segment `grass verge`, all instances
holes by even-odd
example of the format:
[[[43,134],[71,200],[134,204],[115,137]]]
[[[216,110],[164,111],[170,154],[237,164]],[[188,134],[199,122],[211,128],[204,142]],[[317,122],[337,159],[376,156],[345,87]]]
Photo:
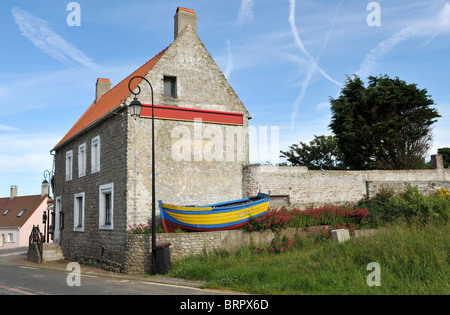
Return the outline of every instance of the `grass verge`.
[[[244,248],[231,252],[221,250],[202,255],[188,257],[178,262],[174,262],[169,275],[190,280],[206,280],[205,287],[212,288],[226,289],[255,294],[430,294],[450,295],[449,282],[450,278],[449,255],[450,242],[448,234],[449,223],[433,223],[421,224],[395,222],[387,232],[364,238],[353,238],[345,243],[334,244],[329,240],[316,244],[312,241],[296,238],[295,246],[290,250],[282,253],[255,253],[254,249]],[[370,262],[377,262],[380,266],[380,286],[368,286],[367,279],[372,270],[366,270]]]

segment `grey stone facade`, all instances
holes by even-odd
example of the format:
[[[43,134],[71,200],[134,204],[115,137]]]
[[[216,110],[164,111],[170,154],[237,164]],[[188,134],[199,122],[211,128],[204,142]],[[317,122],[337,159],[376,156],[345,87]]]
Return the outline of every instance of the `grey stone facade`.
[[[65,259],[92,264],[121,271],[127,255],[127,226],[135,224],[147,223],[151,218],[152,192],[151,157],[151,118],[131,118],[127,108],[123,106],[98,120],[55,148],[55,197],[60,198],[63,226],[59,236]],[[249,161],[247,125],[248,112],[202,43],[193,27],[188,23],[145,76],[152,85],[154,93],[154,104],[177,107],[237,113],[243,114],[243,125],[214,124],[198,122],[160,119],[155,119],[156,198],[165,202],[179,204],[204,204],[242,198],[243,168]],[[106,228],[102,227],[101,187],[108,184],[112,186],[112,223]],[[100,171],[96,172],[91,169],[93,151],[92,142],[94,138],[99,139],[100,161]],[[176,98],[164,96],[164,79],[168,76],[176,78]],[[139,101],[145,104],[151,104],[150,88],[143,80],[140,85]],[[172,149],[184,141],[194,150],[180,160]],[[79,176],[78,151],[85,143],[86,165],[85,175]],[[66,180],[67,154],[72,151],[71,159],[72,179]],[[78,200],[84,200],[84,211],[82,220],[80,216]],[[131,93],[122,104],[129,104],[134,97]],[[109,92],[102,90],[96,94],[97,98]],[[201,154],[199,159],[195,147],[201,147]],[[77,226],[81,219],[84,225]],[[182,25],[184,21],[178,20],[178,24]]]

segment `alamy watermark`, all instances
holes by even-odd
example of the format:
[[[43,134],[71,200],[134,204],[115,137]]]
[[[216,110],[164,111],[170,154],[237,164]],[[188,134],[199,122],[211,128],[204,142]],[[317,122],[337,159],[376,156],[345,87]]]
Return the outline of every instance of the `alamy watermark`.
[[[76,262],[72,262],[67,265],[66,271],[70,271],[66,279],[66,282],[69,287],[72,287],[77,286],[77,287],[81,286],[81,269],[80,265]]]
[[[368,15],[366,19],[367,25],[370,26],[381,26],[381,7],[379,3],[377,2],[369,2],[366,7],[367,11],[371,11]]]
[[[366,280],[367,285],[371,287],[376,286],[378,287],[381,286],[381,271],[380,264],[376,262],[372,262],[367,265],[367,271],[371,271],[367,277]]]
[[[68,26],[72,27],[75,26],[81,26],[81,7],[79,3],[75,2],[71,2],[66,6],[67,11],[71,11],[67,16],[66,21]]]
[[[226,162],[245,162],[247,158],[247,148],[250,148],[249,157],[251,161],[257,161],[268,162],[273,165],[277,165],[279,161],[280,148],[279,143],[279,126],[250,126],[246,127],[240,126],[223,126],[215,124],[210,124],[202,123],[202,119],[195,119],[192,128],[181,125],[175,126],[171,131],[171,158],[177,162],[185,161]]]

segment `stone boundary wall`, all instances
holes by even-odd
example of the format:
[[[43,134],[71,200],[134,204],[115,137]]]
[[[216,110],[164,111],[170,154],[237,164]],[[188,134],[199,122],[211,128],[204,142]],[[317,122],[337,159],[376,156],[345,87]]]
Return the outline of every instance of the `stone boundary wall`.
[[[285,235],[288,237],[293,238],[296,234],[303,235],[311,234],[314,230],[321,227],[305,227],[301,228],[288,228],[283,230],[278,234],[270,230],[254,232],[248,232],[241,230],[235,230],[211,232],[187,233],[166,233],[156,234],[157,240],[157,244],[171,243],[170,249],[171,261],[179,260],[190,255],[197,255],[210,252],[217,249],[224,249],[229,251],[244,246],[262,245],[268,244],[277,236],[283,237]],[[124,267],[124,272],[130,274],[137,274],[150,273],[151,269],[151,234],[127,234],[127,258]],[[360,237],[368,235],[372,235],[380,231],[371,229],[373,230],[359,230],[355,231],[355,237]]]
[[[206,232],[192,233],[159,233],[155,235],[157,239],[156,244],[170,243],[171,261],[175,261],[190,255],[196,255],[210,252],[217,249],[233,250],[243,246],[261,245],[270,243],[278,234],[270,230],[254,232],[248,232],[241,230],[229,230],[227,231]],[[127,234],[127,241],[126,260],[124,266],[124,273],[135,274],[149,273],[151,270],[151,234]],[[310,233],[318,227],[307,227],[305,228],[289,228],[282,230],[279,234],[281,237],[285,235],[292,238],[297,234],[301,235]]]
[[[302,207],[315,206],[327,204],[337,204],[349,202],[356,202],[365,197],[373,197],[381,187],[392,189],[396,191],[403,191],[407,185],[417,186],[423,193],[430,193],[443,186],[450,189],[450,169],[412,170],[406,170],[384,171],[380,170],[366,171],[323,171],[309,170],[305,167],[281,166],[264,166],[257,164],[247,166],[244,170],[243,192],[248,196],[255,195],[260,190],[264,192],[271,192],[271,196],[287,196],[291,205]]]

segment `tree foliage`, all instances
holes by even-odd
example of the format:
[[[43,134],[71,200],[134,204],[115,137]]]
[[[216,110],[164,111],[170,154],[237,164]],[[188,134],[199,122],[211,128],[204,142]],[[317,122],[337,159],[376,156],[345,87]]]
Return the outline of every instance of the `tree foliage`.
[[[430,147],[432,138],[431,127],[440,116],[436,109],[429,107],[435,103],[424,89],[418,89],[416,84],[408,84],[397,77],[393,79],[386,75],[377,77],[369,76],[367,88],[358,76],[354,75],[353,77],[348,77],[337,99],[330,98],[332,117],[330,127],[334,134],[345,165],[352,169],[414,169],[423,167],[425,155]]]
[[[323,136],[325,135],[317,136],[315,135],[313,140],[307,144],[301,141],[299,145],[295,144],[290,146],[288,151],[281,151],[281,157],[286,158],[288,162],[295,166],[306,166],[310,169],[315,170],[331,170],[344,169],[344,166],[342,162],[342,155],[337,146],[337,139],[332,136]]]

